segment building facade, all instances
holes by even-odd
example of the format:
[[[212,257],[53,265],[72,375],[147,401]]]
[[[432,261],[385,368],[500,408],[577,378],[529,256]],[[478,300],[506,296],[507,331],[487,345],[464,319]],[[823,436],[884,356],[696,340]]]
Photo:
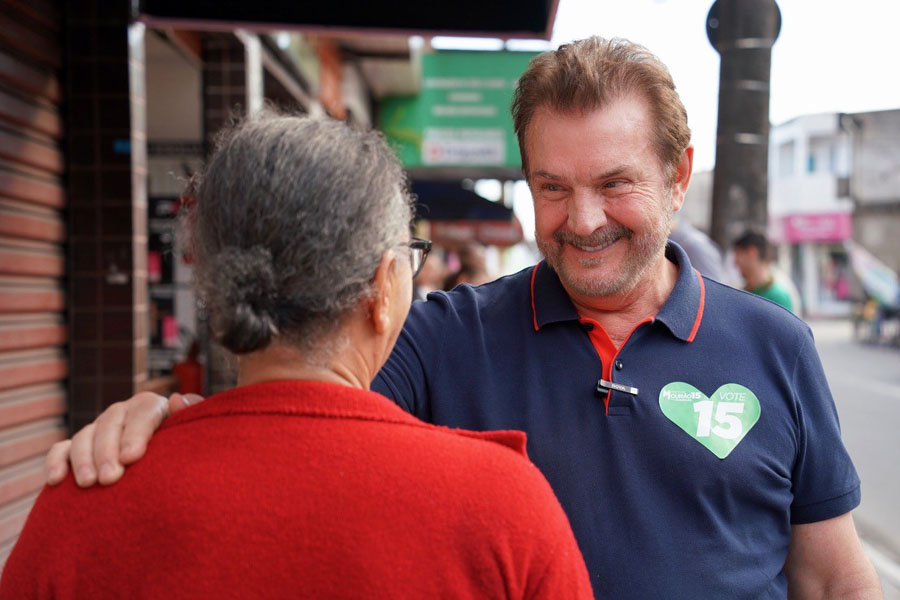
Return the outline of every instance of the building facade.
[[[802,116],[772,128],[770,136],[769,235],[778,247],[782,265],[786,265],[802,297],[805,313],[812,316],[836,316],[849,314],[853,304],[862,298],[862,291],[856,283],[847,246],[850,241],[859,244],[896,270],[900,267],[900,246],[896,242],[900,229],[900,110],[850,114],[831,113]]]
[[[852,299],[850,266],[844,242],[852,238],[852,218],[853,204],[849,196],[848,183],[851,165],[850,136],[841,128],[838,114],[827,114],[802,116],[772,128],[770,136],[769,171],[769,235],[779,252],[780,264],[786,266],[800,294],[806,315],[840,315],[849,313]]]
[[[851,152],[852,160],[849,177],[849,194],[854,204],[854,220],[853,225],[854,239],[880,259],[895,272],[900,273],[900,192],[900,109],[892,110],[841,115],[842,126],[851,137]]]

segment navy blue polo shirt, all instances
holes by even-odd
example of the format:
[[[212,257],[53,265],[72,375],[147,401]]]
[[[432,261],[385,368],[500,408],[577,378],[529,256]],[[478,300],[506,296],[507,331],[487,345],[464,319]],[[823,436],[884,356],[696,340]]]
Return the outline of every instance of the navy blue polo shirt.
[[[478,430],[516,429],[528,432],[528,455],[548,479],[568,516],[590,572],[596,596],[643,600],[650,598],[786,598],[786,579],[781,572],[790,542],[792,524],[824,520],[850,511],[860,500],[859,479],[841,441],[837,414],[809,329],[801,320],[772,302],[698,276],[682,249],[670,242],[666,256],[680,268],[677,283],[657,316],[637,327],[605,368],[591,336],[554,272],[546,263],[485,285],[429,294],[428,301],[415,303],[394,351],[372,387],[427,422]],[[600,378],[619,388],[597,387]]]

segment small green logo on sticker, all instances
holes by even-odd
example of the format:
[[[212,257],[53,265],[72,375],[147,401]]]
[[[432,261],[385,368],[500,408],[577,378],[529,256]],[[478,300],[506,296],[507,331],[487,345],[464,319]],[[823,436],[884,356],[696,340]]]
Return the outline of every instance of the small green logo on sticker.
[[[713,395],[711,399],[695,387],[685,382],[672,382],[663,387],[659,396],[659,405],[664,415],[675,424],[721,459],[726,458],[758,421],[761,410],[759,400],[752,391],[742,385],[732,383],[721,386]]]

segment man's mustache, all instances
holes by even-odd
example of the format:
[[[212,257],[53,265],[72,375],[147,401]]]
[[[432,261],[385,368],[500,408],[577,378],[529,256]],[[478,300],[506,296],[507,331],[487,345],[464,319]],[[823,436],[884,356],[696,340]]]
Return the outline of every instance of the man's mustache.
[[[632,230],[620,224],[616,224],[601,228],[596,230],[587,236],[580,236],[566,230],[558,230],[553,235],[553,240],[559,244],[565,243],[580,247],[588,247],[605,246],[621,238],[629,239],[634,235]]]

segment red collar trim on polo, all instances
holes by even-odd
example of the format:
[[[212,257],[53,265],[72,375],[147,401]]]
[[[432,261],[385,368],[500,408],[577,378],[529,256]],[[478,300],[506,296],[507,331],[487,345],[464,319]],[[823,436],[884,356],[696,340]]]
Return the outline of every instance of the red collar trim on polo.
[[[533,313],[533,323],[535,331],[539,331],[539,327],[537,319],[537,311],[535,307],[535,288],[534,290],[536,276],[541,263],[539,263],[534,266],[532,273],[530,285],[531,295],[531,305]]]
[[[478,432],[433,425],[421,421],[403,410],[388,398],[373,392],[327,382],[296,380],[280,380],[239,387],[211,396],[202,402],[178,412],[165,421],[161,429],[178,426],[201,419],[234,416],[259,415],[294,417],[329,418],[374,421],[434,430],[446,433],[501,444],[525,456],[526,435],[519,431],[500,431]]]
[[[701,323],[705,305],[705,285],[701,273],[695,269],[694,271],[696,275],[700,290],[699,304],[694,324],[686,341],[689,342],[693,342]]]
[[[676,283],[670,295],[657,315],[655,320],[661,323],[677,338],[687,342],[693,342],[701,327],[705,304],[705,283],[702,277],[691,265],[686,253],[676,244],[670,241],[666,248],[666,257],[679,267]],[[581,320],[554,270],[543,260],[534,267],[531,278],[531,302],[535,332],[550,323],[564,321]]]

